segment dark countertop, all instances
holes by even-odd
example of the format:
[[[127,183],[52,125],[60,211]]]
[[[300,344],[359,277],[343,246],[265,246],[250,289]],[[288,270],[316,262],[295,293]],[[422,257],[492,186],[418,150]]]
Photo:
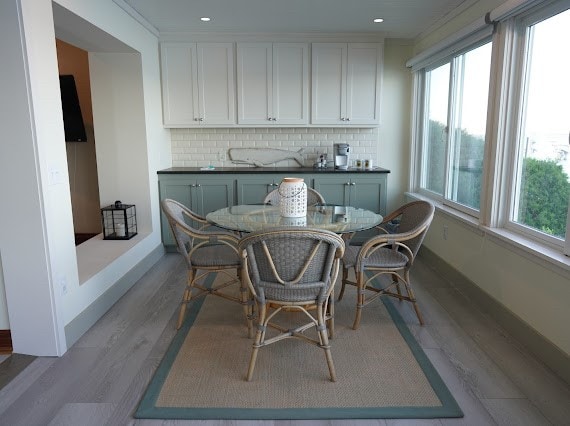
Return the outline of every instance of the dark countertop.
[[[224,174],[229,173],[236,174],[266,173],[264,174],[275,173],[295,173],[306,174],[311,173],[326,174],[333,173],[331,174],[354,173],[368,174],[375,173],[390,173],[390,170],[378,167],[371,170],[361,170],[353,168],[349,168],[348,170],[341,170],[330,168],[296,167],[221,167],[210,170],[202,170],[198,167],[172,167],[157,171],[158,174],[178,174],[193,173],[216,174]]]

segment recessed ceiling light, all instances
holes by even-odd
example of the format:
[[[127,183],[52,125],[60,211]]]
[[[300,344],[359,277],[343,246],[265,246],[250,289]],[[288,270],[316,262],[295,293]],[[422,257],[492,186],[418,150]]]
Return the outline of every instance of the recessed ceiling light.
[[[382,18],[377,18],[373,19],[373,22],[378,23],[380,23],[384,21],[384,19]]]
[[[208,22],[212,20],[211,19],[210,17],[201,17],[200,20],[204,22]]]

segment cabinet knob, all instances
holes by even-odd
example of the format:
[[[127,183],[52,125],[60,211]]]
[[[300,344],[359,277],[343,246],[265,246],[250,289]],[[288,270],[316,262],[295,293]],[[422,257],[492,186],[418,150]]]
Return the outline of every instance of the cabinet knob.
[[[276,121],[276,118],[274,117],[273,116],[272,121]]]
[[[355,186],[356,184],[356,182],[351,182],[351,186]]]
[[[341,121],[345,121],[346,119],[343,117],[341,117]]]
[[[199,121],[199,119],[195,117],[194,120],[195,121]]]
[[[268,121],[272,121],[272,118],[270,117],[267,118]]]
[[[199,121],[204,121],[204,118],[199,118]]]
[[[350,118],[347,118],[344,120],[349,121],[350,121]]]

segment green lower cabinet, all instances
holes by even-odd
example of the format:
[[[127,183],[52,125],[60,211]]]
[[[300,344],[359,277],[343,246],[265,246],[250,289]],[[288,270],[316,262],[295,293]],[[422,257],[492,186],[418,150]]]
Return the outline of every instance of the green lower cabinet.
[[[281,181],[282,177],[278,175],[261,174],[253,176],[249,175],[245,176],[238,176],[236,180],[237,196],[237,205],[246,204],[254,204],[263,203],[265,196],[272,191],[278,188],[278,186]]]
[[[341,177],[334,175],[326,175],[313,178],[313,188],[323,196],[327,204],[344,205],[350,205],[350,179],[348,175],[342,175]]]
[[[159,183],[160,199],[170,198],[180,202],[202,216],[212,211],[238,204],[261,204],[267,194],[277,188],[284,177],[302,177],[307,185],[321,193],[327,204],[348,205],[386,214],[386,196],[387,174],[376,173],[368,175],[357,173],[297,173],[293,172],[287,174],[257,173],[234,173],[209,175],[205,173],[159,174]],[[162,241],[168,250],[173,250],[175,244],[164,215],[161,215]],[[356,235],[352,242],[363,242],[373,231],[365,231]]]
[[[231,206],[235,204],[235,179],[231,177],[218,175],[206,177],[202,174],[198,175],[168,175],[159,177],[159,191],[161,200],[168,198],[173,199],[183,204],[196,213],[203,216],[212,211]],[[161,214],[161,226],[162,240],[164,245],[171,248],[176,245],[164,214]]]
[[[347,173],[341,177],[336,176],[320,176],[314,178],[314,189],[321,193],[328,204],[348,205],[376,212],[386,216],[386,192],[387,176],[378,174],[369,176],[351,175]],[[357,244],[361,243],[371,236],[375,234],[375,230],[370,230],[357,233],[350,242]]]

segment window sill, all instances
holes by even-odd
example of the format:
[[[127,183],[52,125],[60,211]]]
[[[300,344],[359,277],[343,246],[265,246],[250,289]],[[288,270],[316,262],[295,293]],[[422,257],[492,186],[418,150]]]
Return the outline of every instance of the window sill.
[[[411,199],[426,200],[433,203],[437,212],[443,214],[482,236],[488,236],[491,240],[512,251],[532,261],[543,265],[545,261],[553,266],[552,270],[565,277],[570,274],[570,257],[566,256],[561,252],[549,246],[502,228],[492,228],[478,224],[478,219],[458,211],[422,195],[417,193],[408,192],[404,194]]]
[[[104,240],[101,233],[76,247],[79,282],[80,286],[130,250],[137,244],[150,234],[145,233],[140,233],[128,240]]]

